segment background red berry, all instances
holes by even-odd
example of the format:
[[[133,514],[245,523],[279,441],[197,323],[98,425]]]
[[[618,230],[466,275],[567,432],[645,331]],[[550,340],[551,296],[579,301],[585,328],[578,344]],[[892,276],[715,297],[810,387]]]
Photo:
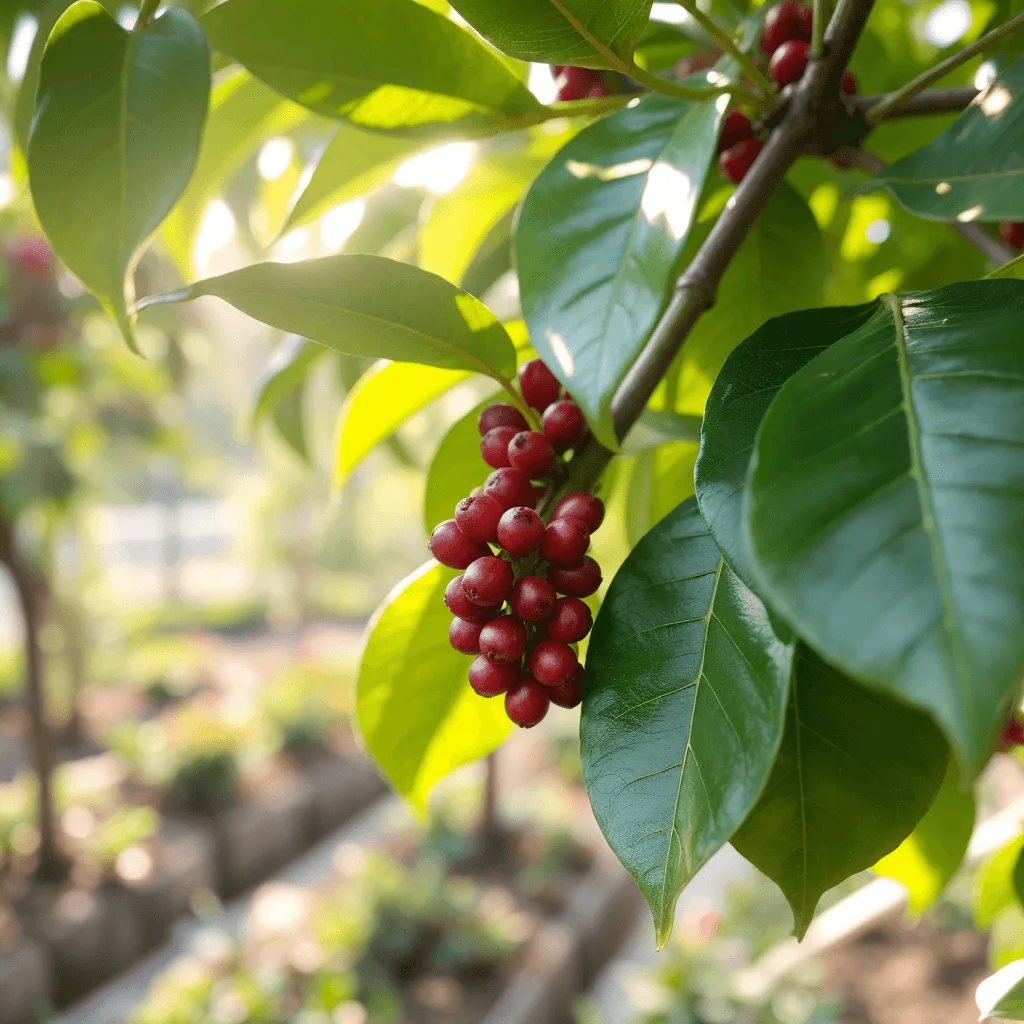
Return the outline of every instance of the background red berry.
[[[549,580],[558,592],[564,595],[581,598],[589,596],[598,590],[602,580],[600,568],[594,559],[585,555],[578,564],[562,567],[552,567],[549,573]]]
[[[577,404],[569,398],[552,403],[543,413],[543,428],[544,434],[556,452],[563,452],[577,444],[586,432],[587,428],[585,417]]]
[[[510,595],[514,582],[514,573],[511,565],[500,557],[489,555],[475,560],[466,570],[462,578],[462,587],[466,596],[472,603],[482,606],[500,605]]]
[[[496,499],[506,510],[516,506],[532,507],[536,499],[530,479],[518,470],[510,467],[495,470],[487,479],[484,486],[484,493]]]
[[[482,622],[463,619],[457,617],[452,620],[449,630],[449,639],[452,647],[461,653],[468,654],[478,654],[480,650],[479,642],[483,626]]]
[[[478,558],[490,554],[489,548],[465,536],[458,527],[455,519],[450,519],[438,525],[431,534],[429,545],[432,554],[441,564],[457,569],[465,569]]]
[[[582,702],[583,692],[584,670],[583,666],[578,666],[572,676],[565,682],[555,687],[548,688],[548,695],[551,702],[563,708],[575,708]]]
[[[605,508],[603,501],[591,493],[582,491],[571,493],[559,501],[556,507],[552,518],[557,519],[567,516],[571,516],[582,520],[592,534],[598,530],[604,520]]]
[[[491,430],[482,438],[480,447],[481,455],[484,461],[494,469],[510,466],[509,446],[514,437],[520,432],[513,427],[501,426]]]
[[[1008,221],[1000,224],[1000,235],[1007,244],[1015,248],[1024,250],[1024,222],[1014,222]]]
[[[451,580],[446,588],[444,599],[447,608],[455,616],[459,618],[478,621],[485,621],[494,617],[500,611],[500,606],[485,607],[477,605],[470,601],[463,589],[462,584],[463,576],[460,575]]]
[[[557,686],[569,680],[578,666],[578,658],[573,649],[566,644],[545,639],[531,653],[528,663],[528,668],[531,674],[539,683],[549,686]]]
[[[505,692],[517,685],[521,672],[518,665],[500,665],[493,662],[484,655],[480,655],[472,663],[469,670],[469,683],[478,695],[485,697],[492,697]]]
[[[810,40],[813,18],[813,10],[805,5],[791,0],[787,1],[770,8],[765,17],[760,40],[762,51],[770,57],[784,43],[793,39],[801,39]]]
[[[484,409],[481,414],[478,423],[479,432],[483,436],[498,427],[512,427],[517,431],[528,429],[528,423],[520,411],[510,404],[502,403],[497,403]]]
[[[524,364],[519,370],[520,384],[523,397],[529,406],[542,412],[551,404],[560,398],[561,385],[544,363],[538,358]]]
[[[509,605],[513,614],[524,622],[537,623],[549,620],[556,608],[557,596],[555,590],[547,580],[535,575],[522,577],[515,585],[509,600]]]
[[[485,543],[496,541],[498,523],[503,513],[500,503],[487,495],[466,497],[456,507],[455,520],[461,532],[472,540]]]
[[[720,154],[742,140],[753,136],[753,126],[748,117],[740,111],[732,110],[726,115],[718,145],[718,153]]]
[[[497,664],[518,664],[524,655],[526,646],[526,635],[525,628],[519,619],[506,615],[492,620],[484,625],[479,635],[479,649],[481,653]]]
[[[585,638],[592,627],[593,619],[591,609],[581,600],[572,596],[558,599],[546,628],[547,639],[564,643],[575,643]]]
[[[602,72],[593,69],[571,66],[563,66],[562,71],[555,74],[562,80],[559,90],[558,97],[562,102],[587,98],[596,87],[604,88]]]
[[[521,558],[539,549],[544,539],[545,527],[543,520],[533,509],[523,506],[509,508],[502,516],[499,522],[497,531],[498,541],[502,548],[515,558]]]
[[[529,728],[538,724],[545,716],[550,705],[550,699],[545,689],[535,681],[527,677],[514,688],[508,691],[505,698],[505,709],[508,716],[513,722],[522,727]]]
[[[566,565],[574,563],[583,557],[590,545],[589,531],[583,521],[573,516],[563,516],[553,520],[547,527],[541,547],[541,555],[547,561],[555,565]]]
[[[749,171],[763,147],[761,141],[756,138],[748,138],[737,143],[721,154],[719,158],[719,165],[722,175],[729,181],[735,184],[739,184]]]
[[[523,431],[514,436],[508,446],[508,457],[512,467],[519,470],[531,479],[542,478],[550,475],[554,469],[557,457],[553,446],[544,434],[532,431]]]
[[[777,48],[772,56],[769,66],[769,72],[776,85],[781,88],[788,84],[799,80],[803,75],[808,63],[810,51],[810,45],[805,39],[790,39]]]
[[[852,71],[848,70],[844,74],[841,83],[841,88],[844,93],[850,95],[856,93],[858,83],[855,75]]]

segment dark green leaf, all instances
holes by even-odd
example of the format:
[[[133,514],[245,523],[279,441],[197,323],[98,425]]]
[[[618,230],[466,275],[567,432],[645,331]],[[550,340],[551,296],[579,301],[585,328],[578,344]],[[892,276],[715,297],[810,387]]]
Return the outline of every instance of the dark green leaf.
[[[445,369],[469,370],[502,380],[515,375],[516,351],[505,329],[482,303],[435,275],[385,258],[365,255],[342,255],[287,264],[263,263],[199,282],[177,293],[155,297],[139,307],[155,302],[188,301],[204,296],[217,296],[259,321],[348,354],[420,363]]]
[[[554,64],[568,64],[626,71],[631,65],[634,48],[649,19],[653,0],[517,0],[513,5],[504,0],[454,0],[453,7],[486,38],[505,53],[523,60]]]
[[[329,350],[298,335],[289,335],[274,350],[258,387],[252,418],[254,423],[272,410],[287,396],[302,386],[312,368],[320,359],[328,354]]]
[[[749,523],[758,579],[767,599],[817,651],[855,677],[929,711],[946,731],[969,778],[987,761],[1006,716],[1006,704],[1024,669],[1024,548],[1019,542],[1024,528],[1024,349],[1015,341],[1024,330],[1024,282],[988,280],[903,297],[883,296],[872,319],[800,368],[780,390],[761,425],[749,483]]]
[[[614,579],[597,620],[587,656],[588,685],[582,711],[581,736],[584,778],[594,813],[611,847],[636,879],[653,912],[659,947],[669,939],[678,895],[707,859],[731,838],[757,800],[767,780],[782,735],[791,653],[773,634],[762,606],[725,564],[692,499],[684,503],[639,543]]]
[[[947,768],[948,754],[941,735],[927,716],[853,684],[801,644],[797,649],[784,740],[762,798],[732,840],[736,849],[782,888],[793,910],[797,937],[803,937],[822,894],[855,873],[868,868],[908,837],[935,797]]]
[[[617,446],[609,408],[616,388],[642,348],[665,303],[716,145],[721,105],[688,103],[651,95],[585,129],[560,151],[529,190],[515,235],[523,311],[534,345],[583,409],[600,439],[607,445]]]
[[[840,307],[796,312],[769,321],[732,351],[715,380],[706,406],[701,435],[701,448],[695,471],[697,499],[706,522],[732,568],[750,586],[757,586],[746,537],[742,529],[743,494],[758,428],[775,395],[792,374],[829,345],[859,327],[875,310],[874,303],[858,307]]]
[[[1024,219],[1024,104],[1020,101],[1024,86],[1024,62],[1023,58],[1012,66],[942,133],[927,145],[887,167],[873,179],[888,187],[906,208],[921,216],[944,221],[992,221]]]
[[[30,183],[36,212],[56,252],[127,330],[125,276],[144,242],[160,224],[186,186],[198,151],[210,90],[209,52],[203,31],[189,14],[173,6],[139,33],[128,33],[95,2],[80,0],[63,15],[50,37],[42,64],[38,94],[38,107],[28,153]]]
[[[510,118],[538,111],[542,107],[506,62],[449,19],[412,0],[334,0],[327,4],[314,0],[228,0],[207,13],[202,20],[215,47],[235,59],[282,94],[328,117],[345,118],[359,125],[383,129],[408,129],[438,123],[464,131],[500,129]]]

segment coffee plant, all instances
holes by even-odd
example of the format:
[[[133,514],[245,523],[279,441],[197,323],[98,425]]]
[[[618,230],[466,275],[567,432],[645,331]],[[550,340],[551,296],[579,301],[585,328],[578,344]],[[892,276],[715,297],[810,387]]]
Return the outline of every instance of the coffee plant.
[[[1017,3],[976,4],[963,46],[928,28],[945,8],[883,0],[815,0],[814,5],[677,0],[679,19],[653,22],[649,0],[233,0],[191,8],[145,0],[132,29],[91,0],[77,0],[58,16],[26,78],[31,127],[23,138],[34,210],[58,255],[119,323],[129,345],[147,308],[212,296],[291,336],[263,390],[267,405],[298,395],[310,367],[330,353],[378,360],[351,390],[339,426],[338,481],[414,414],[471,377],[493,394],[450,429],[428,473],[425,505],[434,556],[386,600],[369,628],[359,681],[358,714],[365,743],[397,790],[420,809],[438,778],[500,746],[512,725],[539,722],[550,703],[581,706],[582,769],[597,822],[651,905],[660,944],[669,938],[677,896],[711,855],[730,842],[784,891],[802,937],[825,890],[869,867],[906,881],[918,909],[935,899],[963,857],[973,822],[972,786],[997,748],[1022,738],[1015,714],[1024,667],[1024,293],[1016,250],[1024,243],[1024,16]],[[301,125],[327,136],[279,226],[292,231],[357,196],[396,198],[383,183],[427,144],[472,140],[478,158],[463,187],[433,201],[407,244],[382,214],[347,253],[289,263],[259,262],[203,279],[182,256],[200,211],[264,136]],[[136,297],[135,267],[168,252],[186,279],[180,288]],[[503,321],[480,299],[513,268],[524,321]],[[603,555],[609,586],[588,549],[605,509],[632,550]],[[530,65],[551,65],[551,102],[527,87]]]

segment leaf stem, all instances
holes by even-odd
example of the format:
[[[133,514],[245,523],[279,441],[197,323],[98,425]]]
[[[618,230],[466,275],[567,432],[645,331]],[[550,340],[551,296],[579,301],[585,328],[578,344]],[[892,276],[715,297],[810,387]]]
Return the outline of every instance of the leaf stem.
[[[980,54],[994,42],[1024,27],[1024,13],[1021,13],[990,32],[986,33],[974,42],[913,79],[898,90],[890,94],[868,111],[866,117],[869,122],[874,123],[884,119],[910,99],[972,58]]]
[[[155,15],[159,7],[162,0],[143,0],[140,9],[133,31],[136,33],[143,31],[149,24]]]
[[[886,114],[887,118],[899,118],[958,113],[967,108],[979,95],[979,91],[973,87],[960,87],[960,88],[925,90]],[[863,115],[886,99],[885,94],[872,96],[854,97],[853,102],[856,109]]]
[[[514,383],[508,378],[496,373],[494,378],[510,396],[512,403],[522,414],[533,431],[542,432],[542,425],[536,411],[529,407],[516,389]]]
[[[742,51],[726,29],[700,8],[695,0],[675,0],[704,31],[720,49],[731,57],[759,91],[766,95],[771,95],[774,91],[774,86],[770,79],[756,65],[750,57]]]
[[[813,14],[811,48],[811,59],[820,57],[822,53],[826,18],[825,7],[825,0],[813,0]]]
[[[719,86],[700,87],[681,84],[648,72],[634,64],[628,73],[632,78],[652,91],[676,98],[698,102],[705,102],[724,94],[730,94],[743,97],[754,104],[761,98],[741,83],[729,82]]]

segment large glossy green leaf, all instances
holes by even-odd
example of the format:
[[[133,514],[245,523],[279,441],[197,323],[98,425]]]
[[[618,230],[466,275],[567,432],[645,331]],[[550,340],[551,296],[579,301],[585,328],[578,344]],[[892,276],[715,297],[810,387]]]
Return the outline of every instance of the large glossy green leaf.
[[[272,410],[287,396],[301,387],[312,369],[322,358],[329,354],[329,350],[298,335],[288,335],[273,352],[257,388],[252,418],[255,423]]]
[[[877,182],[888,187],[906,208],[921,216],[944,221],[992,221],[1024,219],[1024,104],[1020,101],[1024,86],[1024,62],[1022,58],[990,86],[943,132],[927,145],[890,165],[875,177]]]
[[[383,361],[370,368],[360,379],[347,398],[340,415],[336,440],[335,485],[342,488],[353,471],[374,448],[392,434],[403,422],[469,376],[467,371],[444,370],[412,364]]]
[[[207,13],[202,20],[215,47],[235,59],[282,94],[328,117],[344,118],[361,125],[383,129],[415,128],[434,123],[467,131],[494,129],[516,116],[538,111],[542,107],[505,61],[453,21],[412,0],[334,0],[327,4],[314,0],[228,0]]]
[[[617,446],[610,409],[614,392],[645,343],[666,301],[716,146],[721,105],[689,103],[652,95],[589,126],[564,147],[539,176],[524,201],[515,239],[523,310],[535,347],[584,410],[596,434],[606,445]]]
[[[980,984],[976,994],[976,1001],[982,1021],[990,1019],[1024,1021],[1024,960],[1018,960],[1009,964]]]
[[[516,360],[515,348],[504,327],[482,303],[437,276],[396,261],[370,255],[341,255],[286,264],[262,263],[193,284],[179,292],[153,298],[150,302],[188,301],[204,296],[217,296],[253,318],[348,354],[419,363],[444,369],[467,370],[506,380],[515,374]]]
[[[780,390],[762,422],[748,486],[750,530],[758,580],[768,600],[818,652],[854,676],[930,712],[947,733],[969,778],[987,761],[1005,717],[1006,705],[1024,670],[1024,549],[1020,542],[1024,524],[1024,349],[1015,341],[1024,328],[1024,283],[1009,280],[966,283],[904,297],[883,296],[874,317],[799,369]]]
[[[527,61],[595,67],[626,71],[631,66],[633,51],[649,19],[653,0],[518,0],[513,4],[500,0],[454,0],[452,6],[486,38],[505,53]]]
[[[757,430],[775,395],[792,374],[834,341],[859,327],[875,310],[874,303],[858,307],[839,307],[793,313],[770,320],[732,351],[714,382],[705,410],[701,434],[701,448],[695,471],[696,493],[704,519],[731,566],[749,586],[757,587],[746,537],[742,528],[743,493],[753,452]]]
[[[643,539],[616,575],[596,622],[587,657],[588,682],[581,723],[583,774],[594,813],[609,844],[637,881],[652,911],[660,947],[671,934],[676,900],[686,884],[715,851],[728,842],[756,802],[768,778],[782,736],[792,650],[775,638],[761,603],[728,568],[702,520],[694,499],[688,500]]]
[[[911,834],[897,849],[877,863],[873,869],[876,873],[900,882],[908,889],[910,913],[920,915],[935,903],[962,863],[970,841],[975,821],[975,801],[972,791],[962,788],[955,761],[950,760],[945,779],[932,805]]]
[[[797,647],[785,734],[772,774],[761,798],[732,841],[737,850],[780,887],[792,907],[797,937],[803,937],[823,893],[857,872],[867,869],[898,846],[913,830],[935,798],[946,771],[949,756],[941,735],[928,716],[857,686],[801,644]]]
[[[470,659],[450,648],[447,632],[451,617],[443,601],[445,586],[456,573],[431,561],[398,586],[376,613],[369,627],[358,680],[357,703],[359,726],[368,749],[395,789],[422,813],[433,785],[454,769],[489,754],[502,743],[511,727],[501,700],[486,700],[476,695],[467,682]]]
[[[59,19],[45,50],[40,76],[37,111],[28,152],[30,183],[36,212],[56,252],[129,332],[124,280],[145,241],[160,224],[185,187],[196,159],[209,97],[210,59],[205,36],[191,15],[172,7],[139,33],[127,33],[97,2],[80,0]]]

